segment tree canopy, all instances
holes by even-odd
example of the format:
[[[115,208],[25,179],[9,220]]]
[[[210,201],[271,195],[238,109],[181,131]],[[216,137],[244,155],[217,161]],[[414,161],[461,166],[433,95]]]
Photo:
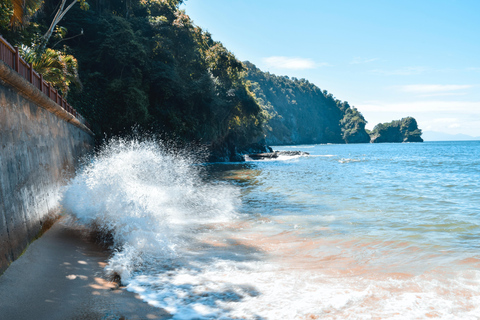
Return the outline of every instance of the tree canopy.
[[[245,62],[248,69],[247,79],[250,81],[252,90],[263,110],[263,116],[267,121],[264,126],[267,142],[271,144],[324,143],[356,143],[369,142],[369,137],[365,130],[366,121],[363,116],[356,108],[352,108],[348,103],[334,98],[332,94],[322,90],[307,80],[274,75],[260,70],[250,62]]]

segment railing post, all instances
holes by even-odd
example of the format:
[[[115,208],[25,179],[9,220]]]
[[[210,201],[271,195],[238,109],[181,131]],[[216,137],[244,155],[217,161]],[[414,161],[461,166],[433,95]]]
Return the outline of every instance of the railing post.
[[[19,57],[20,57],[19,53],[19,49],[16,45],[14,48],[15,49],[14,58],[14,69],[18,74],[19,72],[19,65],[20,61]]]
[[[51,86],[49,82],[47,82],[48,90],[48,95],[49,99],[53,99],[51,97]]]
[[[34,84],[34,79],[33,64],[31,63],[30,62],[29,67],[30,83]]]
[[[40,91],[43,92],[43,74],[40,74]]]

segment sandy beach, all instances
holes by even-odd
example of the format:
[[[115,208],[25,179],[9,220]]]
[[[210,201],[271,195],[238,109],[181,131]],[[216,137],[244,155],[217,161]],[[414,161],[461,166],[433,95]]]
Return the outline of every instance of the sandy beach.
[[[68,222],[69,217],[64,217],[58,221],[39,239],[33,242],[22,256],[11,264],[4,274],[0,276],[0,320],[50,319],[170,319],[169,314],[161,309],[155,308],[142,301],[136,295],[121,288],[114,282],[108,281],[105,275],[104,267],[109,254],[104,249],[90,241],[86,232]]]

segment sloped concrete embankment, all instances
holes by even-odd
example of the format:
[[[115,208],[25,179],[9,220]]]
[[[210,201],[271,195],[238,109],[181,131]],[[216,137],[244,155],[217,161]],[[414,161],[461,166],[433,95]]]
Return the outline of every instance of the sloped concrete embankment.
[[[44,224],[58,209],[59,194],[66,177],[73,174],[79,159],[92,149],[94,141],[91,131],[70,114],[50,100],[37,89],[0,61],[0,275],[12,261],[19,257],[28,244],[36,237]]]

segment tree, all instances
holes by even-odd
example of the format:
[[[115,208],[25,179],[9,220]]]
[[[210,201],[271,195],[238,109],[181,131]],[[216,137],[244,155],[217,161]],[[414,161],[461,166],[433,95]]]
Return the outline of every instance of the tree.
[[[43,36],[37,52],[41,54],[45,49],[57,25],[65,15],[77,2],[80,3],[80,8],[84,10],[89,10],[89,4],[84,0],[73,0],[66,8],[65,5],[67,4],[67,0],[62,0],[54,18],[45,34]],[[15,1],[22,1],[20,0],[12,0]]]
[[[20,25],[21,26],[25,24],[29,17],[41,7],[43,0],[9,0],[13,6],[13,10],[10,22],[12,27]]]

